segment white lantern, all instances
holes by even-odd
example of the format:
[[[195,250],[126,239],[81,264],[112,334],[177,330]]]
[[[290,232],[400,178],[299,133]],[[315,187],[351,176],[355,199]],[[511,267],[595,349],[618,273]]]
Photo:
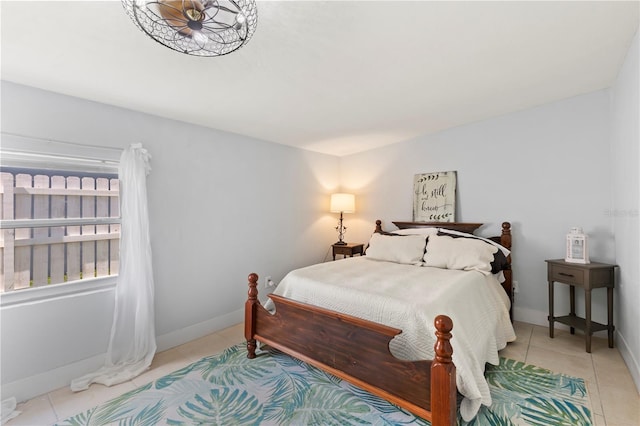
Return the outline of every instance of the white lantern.
[[[573,227],[570,232],[566,237],[566,253],[565,262],[586,264],[590,263],[588,252],[588,238],[586,234],[584,234],[582,228],[578,227]]]

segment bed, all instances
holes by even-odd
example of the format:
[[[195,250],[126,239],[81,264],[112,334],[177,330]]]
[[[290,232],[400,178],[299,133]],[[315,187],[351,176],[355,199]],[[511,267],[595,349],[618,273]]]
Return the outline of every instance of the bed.
[[[245,304],[245,334],[249,359],[255,357],[258,341],[327,371],[430,421],[435,426],[456,424],[457,389],[464,395],[460,409],[463,418],[472,418],[481,403],[491,403],[483,374],[485,362],[497,363],[497,351],[516,337],[509,318],[512,296],[511,245],[511,228],[508,222],[502,223],[502,235],[481,240],[470,236],[482,225],[478,223],[440,223],[392,222],[400,229],[391,233],[383,231],[379,219],[366,256],[324,263],[293,271],[285,277],[264,307],[258,300],[258,275],[250,273],[248,298]],[[459,269],[460,256],[455,254],[444,260],[438,255],[442,252],[437,243],[450,250],[462,244],[493,247],[489,250],[493,260],[503,258],[486,266]],[[417,261],[415,252],[421,237],[426,245]]]

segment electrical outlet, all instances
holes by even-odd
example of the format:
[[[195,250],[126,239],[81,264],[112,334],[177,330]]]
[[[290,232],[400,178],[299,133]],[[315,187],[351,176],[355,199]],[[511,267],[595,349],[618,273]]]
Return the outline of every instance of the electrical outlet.
[[[515,293],[519,293],[519,282],[514,280],[512,283],[513,287],[513,292]]]
[[[267,288],[273,286],[273,282],[271,278],[271,276],[266,276],[264,280],[264,287]]]

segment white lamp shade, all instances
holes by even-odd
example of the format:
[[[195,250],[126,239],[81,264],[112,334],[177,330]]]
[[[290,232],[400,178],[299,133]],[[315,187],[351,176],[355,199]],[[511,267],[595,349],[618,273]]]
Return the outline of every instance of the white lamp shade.
[[[354,194],[341,193],[331,194],[330,212],[335,213],[355,213],[355,198]]]

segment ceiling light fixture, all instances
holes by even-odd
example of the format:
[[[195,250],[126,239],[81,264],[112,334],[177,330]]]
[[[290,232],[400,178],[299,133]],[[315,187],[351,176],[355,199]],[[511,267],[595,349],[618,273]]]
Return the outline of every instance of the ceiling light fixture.
[[[233,52],[247,43],[254,33],[257,25],[257,9],[255,0],[121,0],[127,13],[139,29],[159,43],[176,51],[190,55],[211,57],[224,55]]]

